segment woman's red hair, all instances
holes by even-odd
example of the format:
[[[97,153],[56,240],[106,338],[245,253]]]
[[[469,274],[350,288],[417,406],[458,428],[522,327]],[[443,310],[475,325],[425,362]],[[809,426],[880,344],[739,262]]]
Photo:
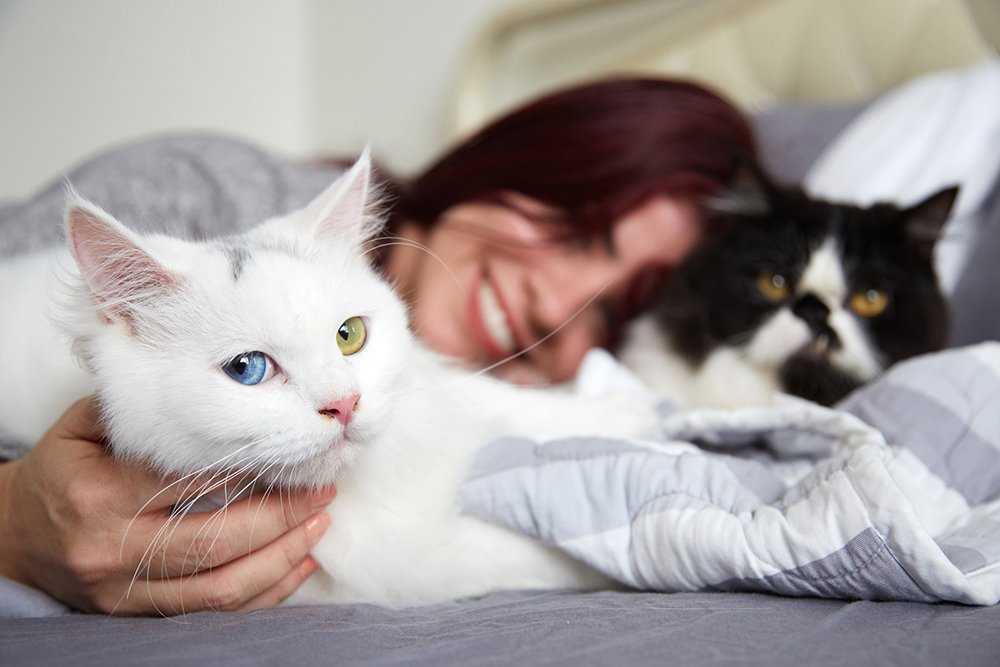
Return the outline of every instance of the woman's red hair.
[[[614,221],[656,193],[697,197],[714,192],[731,179],[741,161],[756,155],[752,132],[746,119],[734,106],[710,90],[686,81],[626,77],[578,86],[545,96],[496,120],[454,148],[413,181],[399,186],[393,211],[393,220],[409,219],[430,228],[448,208],[464,202],[480,200],[502,201],[505,193],[514,192],[531,197],[561,212],[556,221],[566,234],[590,237],[606,233]]]

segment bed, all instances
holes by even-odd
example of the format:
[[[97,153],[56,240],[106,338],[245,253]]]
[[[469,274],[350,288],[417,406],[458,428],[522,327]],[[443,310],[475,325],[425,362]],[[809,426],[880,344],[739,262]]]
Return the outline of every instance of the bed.
[[[907,600],[907,593],[847,594],[842,587],[759,591],[744,581],[682,592],[605,591],[590,593],[522,591],[501,593],[419,609],[394,610],[365,605],[273,609],[246,614],[204,612],[173,619],[123,619],[73,614],[43,595],[0,580],[0,599],[17,603],[0,607],[0,664],[176,664],[209,660],[225,664],[646,664],[670,661],[682,664],[748,663],[777,665],[850,663],[994,665],[1000,657],[1000,606],[969,598],[967,604]],[[565,83],[626,71],[691,76],[719,87],[752,114],[766,164],[781,179],[800,182],[833,141],[888,90],[926,72],[972,66],[995,56],[1000,39],[1000,12],[991,1],[897,0],[875,4],[853,0],[679,0],[670,4],[653,0],[548,0],[514,4],[489,24],[474,45],[456,86],[453,124],[455,137],[530,95]],[[995,266],[990,260],[1000,248],[1000,233],[981,235],[950,290],[956,314],[951,343],[965,345],[1000,338]],[[979,503],[1000,497],[1000,446],[987,439],[983,455],[998,465],[970,471],[954,484]],[[954,409],[949,444],[965,448],[969,432],[1000,431],[996,395],[987,393],[974,416]],[[261,208],[280,207],[301,194],[288,185],[328,176],[314,169],[292,175],[261,166],[271,181],[258,189]],[[852,412],[890,438],[914,438],[900,423],[881,423],[867,410],[885,395],[856,401]],[[994,181],[982,197],[983,229],[1000,230],[1000,193]],[[0,253],[27,244],[2,217],[6,210],[0,204]],[[0,439],[0,453],[16,455],[17,445]],[[987,531],[984,550],[1000,545]],[[973,556],[956,549],[955,562]],[[184,154],[175,144],[170,155]],[[906,382],[927,383],[919,376]]]

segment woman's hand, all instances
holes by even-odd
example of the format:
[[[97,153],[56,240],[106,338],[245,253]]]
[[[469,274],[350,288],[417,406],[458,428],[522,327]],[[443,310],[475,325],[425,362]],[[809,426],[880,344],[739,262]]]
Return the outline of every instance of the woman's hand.
[[[328,515],[321,511],[335,496],[332,488],[322,493],[284,492],[265,496],[255,495],[230,504],[225,510],[171,517],[170,508],[181,499],[184,484],[171,484],[137,463],[114,459],[103,446],[95,402],[91,397],[75,403],[23,459],[0,465],[0,574],[30,585],[77,609],[121,615],[154,614],[169,615],[206,609],[245,610],[273,606],[289,596],[318,566],[308,554],[330,523]]]

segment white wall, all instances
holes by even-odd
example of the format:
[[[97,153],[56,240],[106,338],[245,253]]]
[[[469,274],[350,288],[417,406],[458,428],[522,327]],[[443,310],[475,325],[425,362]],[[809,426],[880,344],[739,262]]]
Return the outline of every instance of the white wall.
[[[443,146],[452,81],[462,55],[479,26],[507,0],[0,0],[0,198],[27,195],[85,156],[110,144],[153,133],[205,129],[232,133],[295,156],[354,152],[370,140],[380,161],[405,173],[426,162]]]

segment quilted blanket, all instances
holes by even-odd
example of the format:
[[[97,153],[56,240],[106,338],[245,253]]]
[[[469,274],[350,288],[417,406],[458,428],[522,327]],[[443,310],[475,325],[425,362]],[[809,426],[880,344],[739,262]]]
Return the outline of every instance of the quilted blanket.
[[[672,591],[725,590],[869,600],[949,601],[986,606],[1000,602],[1000,343],[986,343],[925,356],[902,364],[831,410],[787,396],[772,407],[734,411],[683,410],[663,405],[659,436],[645,440],[503,438],[481,452],[461,497],[468,512],[551,543],[628,586],[645,590]],[[591,354],[580,375],[585,386],[620,384],[627,375],[610,357]]]

